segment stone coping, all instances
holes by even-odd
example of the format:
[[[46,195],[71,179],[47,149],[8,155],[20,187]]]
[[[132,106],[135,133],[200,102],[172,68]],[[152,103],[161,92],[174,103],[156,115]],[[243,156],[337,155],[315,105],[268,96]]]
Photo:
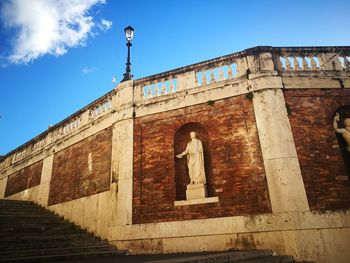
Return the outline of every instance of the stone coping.
[[[199,204],[214,203],[219,202],[219,201],[218,197],[209,197],[205,198],[198,199],[186,200],[176,201],[175,200],[174,205],[177,206],[194,205]]]
[[[332,229],[337,228],[342,229],[350,227],[350,210],[344,211],[298,211],[290,212],[270,213],[264,214],[214,218],[153,223],[112,226],[109,227],[109,241],[121,240],[137,240],[155,238],[170,238],[192,236],[219,235],[258,232],[292,231],[299,230],[326,229]]]

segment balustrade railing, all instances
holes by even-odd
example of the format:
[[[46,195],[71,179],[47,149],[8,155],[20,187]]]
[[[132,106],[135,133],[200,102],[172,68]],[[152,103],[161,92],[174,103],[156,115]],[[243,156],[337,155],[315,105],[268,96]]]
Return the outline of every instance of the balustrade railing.
[[[60,127],[59,132],[61,134],[65,135],[72,131],[76,129],[80,126],[81,122],[81,120],[78,116],[78,118],[75,118],[71,120],[66,124]]]
[[[103,115],[112,109],[112,100],[111,98],[107,98],[107,99],[100,102],[93,106],[91,110],[90,111],[90,117],[93,119],[95,119]]]
[[[143,97],[144,99],[149,98],[151,98],[174,93],[177,91],[177,78],[172,78],[174,79],[169,79],[157,80],[154,82],[145,83],[142,88],[143,93]]]
[[[27,153],[27,148],[23,148],[25,149],[22,149],[14,154],[12,158],[12,163],[16,162],[20,160],[24,159]]]
[[[134,102],[138,105],[153,101],[154,98],[167,99],[167,96],[172,96],[191,89],[204,89],[211,88],[231,80],[237,80],[253,71],[267,71],[275,69],[281,72],[299,72],[304,71],[308,72],[335,71],[350,72],[350,47],[302,47],[298,48],[260,47],[251,49],[187,66],[172,70],[137,80],[134,81]],[[62,122],[50,128],[45,132],[23,146],[8,154],[6,158],[0,161],[0,170],[11,163],[19,161],[37,152],[55,139],[61,138],[77,130],[84,125],[96,120],[109,112],[113,109],[114,91],[112,91],[84,108]]]
[[[275,56],[275,60],[276,68],[280,71],[320,71],[324,70],[333,71],[350,71],[350,48],[345,47],[335,48],[337,47],[329,49],[325,48],[273,48],[273,50],[279,54]]]
[[[45,147],[48,143],[52,142],[52,137],[55,140],[63,137],[78,129],[89,122],[98,118],[108,112],[112,109],[112,97],[106,98],[108,99],[98,100],[93,103],[80,111],[79,110],[79,114],[76,114],[60,123],[52,127],[50,125],[49,130],[40,135],[9,154],[8,157],[11,157],[10,162],[7,162],[8,158],[2,159],[0,162],[0,170],[4,169],[8,166],[12,164],[20,161],[33,154],[35,154]],[[90,117],[88,120],[83,121],[83,115],[87,110]]]
[[[135,93],[136,101],[143,103],[148,100],[177,93],[178,92],[193,88],[202,87],[227,80],[236,78],[246,73],[246,62],[242,58],[242,53],[236,53],[234,54],[203,62],[189,66],[162,73],[135,81],[136,86]]]
[[[229,64],[216,67],[208,69],[205,69],[201,71],[196,71],[196,74],[197,86],[201,86],[208,85],[237,77],[239,73],[238,70],[237,63],[231,63],[233,64]]]

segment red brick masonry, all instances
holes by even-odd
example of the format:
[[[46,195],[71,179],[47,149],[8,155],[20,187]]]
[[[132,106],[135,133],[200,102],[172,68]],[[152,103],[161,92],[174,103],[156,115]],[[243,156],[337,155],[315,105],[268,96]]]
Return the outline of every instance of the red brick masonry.
[[[57,204],[90,195],[109,190],[110,184],[111,156],[112,126],[83,140],[59,152],[54,155],[53,168],[50,188],[49,201],[49,205]]]
[[[290,120],[297,151],[310,208],[313,210],[326,210],[350,209],[350,186],[344,162],[333,126],[333,118],[336,111],[341,107],[346,105],[350,105],[350,89],[332,89],[328,90],[322,89],[299,89],[297,90],[287,90],[284,92],[287,105],[290,111]]]
[[[271,212],[270,203],[253,108],[252,102],[243,96],[239,96],[229,99],[207,103],[172,111],[136,118],[135,122],[134,143],[133,219],[133,223],[143,223],[208,218]],[[175,153],[182,151],[189,140],[188,132],[194,128],[199,134],[199,139],[203,140],[206,162],[206,171],[210,196],[219,196],[219,203],[174,207],[174,201],[184,199],[187,174],[185,176],[180,174],[186,171],[186,161],[175,159]],[[181,146],[174,150],[174,139]]]
[[[9,196],[14,194],[25,190],[31,188],[40,184],[41,176],[43,162],[42,160],[40,161],[35,163],[22,169],[15,173],[9,176],[8,179],[5,192],[5,197]]]

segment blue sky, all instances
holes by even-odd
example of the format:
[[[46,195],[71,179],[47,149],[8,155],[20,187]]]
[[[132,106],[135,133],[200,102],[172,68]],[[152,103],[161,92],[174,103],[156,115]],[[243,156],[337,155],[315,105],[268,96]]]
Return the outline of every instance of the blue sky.
[[[350,21],[349,16],[350,0],[302,0],[286,1],[258,0],[254,1],[222,0],[179,0],[173,1],[157,0],[140,1],[100,0],[1,0],[0,5],[1,13],[0,38],[0,156],[24,143],[47,129],[48,125],[58,122],[112,89],[112,78],[115,74],[119,83],[125,70],[126,51],[123,28],[131,24],[135,29],[132,51],[132,72],[136,79],[142,77],[260,45],[289,46],[350,45]]]

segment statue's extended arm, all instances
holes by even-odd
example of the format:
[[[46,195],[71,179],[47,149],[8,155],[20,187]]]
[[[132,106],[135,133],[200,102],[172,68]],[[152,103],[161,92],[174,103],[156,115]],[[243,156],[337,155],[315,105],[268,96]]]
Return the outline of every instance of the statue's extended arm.
[[[181,158],[186,155],[188,154],[188,146],[187,146],[184,152],[181,153],[175,156],[178,158]]]
[[[344,129],[339,129],[338,124],[339,119],[340,121],[340,117],[339,113],[335,113],[337,114],[334,116],[333,122],[333,126],[336,132],[339,133],[344,133]]]

